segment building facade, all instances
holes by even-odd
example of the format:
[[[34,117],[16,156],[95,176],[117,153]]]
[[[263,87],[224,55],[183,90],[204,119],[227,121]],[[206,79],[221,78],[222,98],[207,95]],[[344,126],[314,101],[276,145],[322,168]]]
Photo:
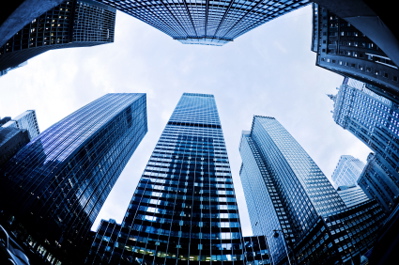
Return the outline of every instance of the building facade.
[[[170,36],[174,39],[186,44],[198,44],[215,45],[220,46],[232,41],[241,35],[275,18],[308,4],[310,0],[289,0],[271,1],[267,0],[253,1],[236,1],[232,0],[222,1],[221,0],[213,1],[200,0],[198,1],[178,0],[165,2],[160,0],[153,1],[147,0],[143,1],[133,0],[122,1],[108,0],[95,0],[111,6],[140,20],[154,27]]]
[[[275,262],[279,262],[287,256],[285,249],[296,243],[302,234],[308,231],[318,219],[322,215],[345,209],[346,206],[330,182],[306,152],[274,117],[255,116],[253,120],[251,132],[243,132],[240,145],[240,153],[242,157],[242,165],[240,173],[248,207],[252,227],[255,235],[264,235],[271,238],[274,234],[274,230],[282,231],[287,237],[286,243],[283,236],[269,240],[270,252]]]
[[[362,161],[350,155],[342,155],[339,160],[335,169],[331,177],[332,180],[335,187],[342,186],[350,186],[357,183],[357,181],[365,165]]]
[[[16,154],[5,166],[4,174],[1,178],[2,197],[1,206],[12,218],[17,223],[24,228],[26,241],[32,248],[40,251],[46,259],[51,261],[55,264],[60,260],[73,258],[67,255],[69,250],[77,247],[85,238],[97,216],[105,200],[129,159],[147,131],[146,100],[145,94],[127,94],[108,94],[86,105],[50,127],[36,137]],[[78,256],[75,248],[74,256]]]
[[[176,107],[161,136],[151,156],[130,202],[122,223],[116,232],[109,233],[106,238],[98,232],[86,264],[243,264],[241,228],[237,203],[221,125],[214,97],[213,95],[184,93]],[[111,238],[112,233],[118,235]]]
[[[399,68],[378,46],[349,22],[335,15],[324,8],[317,5],[313,5],[313,29],[312,50],[317,53],[316,65],[339,74],[356,79],[369,84],[369,89],[378,94],[398,103],[399,103]]]
[[[264,116],[254,116],[251,131],[244,131],[241,138],[240,151],[242,162],[240,173],[252,228],[255,235],[265,235],[268,239],[271,258],[275,264],[336,264],[340,264],[350,261],[354,256],[358,257],[368,249],[372,243],[380,223],[380,217],[374,219],[370,217],[376,214],[383,217],[382,210],[375,201],[360,203],[352,207],[347,206],[327,178],[307,153],[275,118]],[[335,230],[326,236],[325,230],[329,228],[327,219],[340,220],[349,220],[353,227],[342,230],[341,235],[337,237]],[[349,233],[359,240],[356,249],[339,246],[342,233]],[[367,219],[358,217],[354,212],[362,213]],[[361,239],[362,232],[366,234],[366,239]],[[371,233],[367,233],[364,229],[369,229]]]
[[[360,203],[364,202],[368,200],[373,197],[369,198],[360,186],[353,184],[354,185],[344,186],[338,186],[337,191],[347,207],[351,207]]]
[[[51,9],[38,17],[34,19],[20,30],[4,44],[0,48],[0,70],[6,71],[22,64],[29,59],[40,54],[50,50],[75,47],[87,47],[114,42],[114,33],[116,10],[108,6],[89,0],[68,0]]]
[[[399,110],[397,104],[385,98],[374,93],[363,83],[346,77],[335,96],[330,96],[334,102],[333,118],[336,123],[353,134],[373,151],[374,155],[370,156],[362,175],[359,180],[359,184],[367,194],[381,202],[381,205],[387,210],[394,207],[393,203],[398,195],[399,181]],[[391,194],[383,199],[383,194]]]
[[[21,114],[16,117],[12,119],[11,118],[6,122],[2,125],[0,127],[11,127],[23,130],[27,130],[29,135],[29,137],[31,140],[35,137],[39,135],[40,132],[38,124],[35,110],[27,110]]]
[[[358,184],[370,198],[373,198],[377,200],[385,211],[385,212],[390,213],[396,206],[398,201],[399,191],[399,187],[397,181],[397,177],[393,173],[388,170],[385,159],[377,153],[370,153],[367,160],[367,164],[358,181]]]
[[[0,173],[1,175],[1,170],[4,164],[6,164],[11,157],[15,155],[18,151],[30,141],[28,131],[26,130],[22,130],[14,128],[4,128],[0,126]]]

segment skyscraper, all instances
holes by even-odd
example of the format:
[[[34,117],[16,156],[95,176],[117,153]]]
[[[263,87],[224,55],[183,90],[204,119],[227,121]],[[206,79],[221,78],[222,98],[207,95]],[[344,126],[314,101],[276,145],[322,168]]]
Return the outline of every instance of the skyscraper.
[[[339,160],[335,169],[331,177],[331,178],[333,182],[336,186],[349,186],[357,183],[357,181],[365,165],[362,161],[350,155],[342,155]]]
[[[40,132],[36,116],[36,112],[33,110],[28,110],[12,119],[11,119],[2,125],[0,125],[0,127],[13,127],[19,129],[24,129],[28,131],[29,136],[30,140],[37,136]]]
[[[365,192],[370,194],[375,193],[372,197],[380,201],[382,206],[392,204],[387,208],[392,208],[397,196],[399,196],[399,127],[399,109],[397,104],[385,98],[374,93],[363,83],[349,78],[345,78],[336,95],[330,96],[334,102],[333,118],[336,123],[353,134],[366,145],[375,153],[374,158],[369,157],[368,164],[359,180],[359,184],[363,188]],[[382,200],[383,194],[390,194],[386,199]],[[361,178],[369,178],[370,181],[362,181]],[[364,183],[369,182],[369,187]],[[370,189],[371,185],[375,187]]]
[[[271,256],[275,264],[281,264],[285,261],[291,264],[337,264],[333,262],[345,262],[367,250],[375,236],[381,217],[374,218],[374,214],[380,215],[382,211],[375,202],[364,202],[355,207],[348,208],[327,178],[306,152],[275,118],[263,116],[254,116],[251,131],[243,131],[240,146],[240,153],[242,157],[242,164],[240,172],[252,228],[255,235],[265,235],[268,239]],[[350,225],[344,228],[343,223],[350,221]],[[356,243],[355,252],[353,249]]]
[[[259,116],[254,116],[251,132],[243,132],[240,145],[240,151],[242,158],[242,166],[240,172],[240,176],[242,180],[252,227],[255,235],[263,234],[270,237],[274,234],[273,230],[283,230],[288,236],[288,245],[296,242],[298,236],[310,230],[320,216],[333,212],[345,209],[345,204],[335,190],[330,182],[306,152],[275,118]],[[270,250],[274,260],[280,260],[288,254],[284,252],[284,240],[269,240]]]
[[[25,237],[27,242],[36,249],[40,249],[44,256],[51,255],[45,259],[52,260],[65,259],[69,249],[77,246],[82,241],[94,222],[105,200],[129,159],[147,131],[146,102],[145,94],[127,94],[108,94],[86,105],[50,127],[36,137],[13,157],[5,167],[4,174],[1,178],[2,198],[1,205],[26,231]]]
[[[186,0],[176,1],[171,1],[129,0],[125,1],[105,0],[95,0],[111,6],[136,18],[156,28],[172,37],[174,39],[186,44],[201,44],[216,45],[220,46],[233,40],[243,34],[275,18],[308,4],[310,0],[286,0],[272,1],[268,0],[252,1],[238,1],[230,0],[224,1],[220,0],[214,1],[201,0],[197,1],[190,1]]]
[[[352,25],[350,22],[339,17],[325,8],[314,4],[313,9],[313,29],[312,50],[317,53],[316,65],[339,74],[356,79],[369,84],[368,86],[370,90],[391,100],[399,104],[399,72],[398,67],[399,55],[393,58],[391,58],[363,33]],[[394,48],[395,53],[398,53],[397,41],[391,44]],[[396,58],[396,63],[392,60]],[[380,30],[381,35],[383,30]]]
[[[100,3],[89,0],[69,0],[64,2],[34,19],[20,30],[11,38],[5,44],[0,47],[0,70],[6,70],[17,66],[33,57],[50,50],[75,47],[88,47],[101,44],[111,43],[114,39],[114,31],[116,10]]]
[[[150,158],[131,200],[121,225],[102,223],[91,249],[87,264],[198,264],[202,263],[223,264],[242,263],[241,231],[238,209],[222,130],[214,97],[213,95],[184,93],[176,107],[161,136]],[[104,233],[107,226],[114,231],[108,230],[108,234]]]

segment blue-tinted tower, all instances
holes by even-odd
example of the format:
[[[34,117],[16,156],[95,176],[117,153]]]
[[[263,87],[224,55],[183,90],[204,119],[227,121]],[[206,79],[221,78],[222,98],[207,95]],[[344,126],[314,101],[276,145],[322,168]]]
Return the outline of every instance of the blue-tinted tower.
[[[241,138],[240,149],[242,160],[240,175],[242,181],[252,228],[255,235],[265,235],[268,239],[272,259],[277,264],[287,257],[286,249],[292,261],[295,255],[291,250],[301,237],[310,231],[319,220],[320,216],[324,216],[339,211],[345,210],[346,206],[332,185],[313,160],[284,127],[274,117],[254,116],[251,131],[244,131]],[[285,236],[274,237],[274,230],[281,231]]]
[[[280,16],[304,6],[311,2],[308,0],[278,0],[280,1],[268,0],[253,1],[245,0],[229,0],[225,1],[219,0],[214,1],[202,0],[193,1],[185,0],[164,1],[160,0],[129,0],[125,1],[107,0],[95,0],[111,6],[140,20],[154,27],[167,34],[173,38],[185,44],[203,44],[220,46],[232,41],[236,38],[260,25]]]
[[[375,93],[369,89],[367,84],[358,81],[350,78],[345,78],[336,95],[329,95],[334,102],[334,106],[333,117],[335,122],[343,128],[349,131],[370,148],[375,153],[369,156],[368,162],[359,179],[359,184],[368,195],[380,202],[380,203],[388,213],[396,205],[399,191],[399,109],[397,104],[390,100]]]
[[[241,241],[242,237],[237,204],[222,129],[213,95],[184,93],[166,126],[151,156],[135,191],[120,227],[103,222],[93,243],[87,264],[93,264],[225,264],[243,264]],[[106,227],[113,227],[106,234]]]
[[[29,235],[26,239],[29,244],[38,248],[45,249],[44,253],[48,252],[60,254],[69,249],[79,245],[89,231],[110,191],[136,148],[147,131],[146,100],[145,94],[123,93],[119,94],[108,94],[90,103],[53,125],[36,137],[13,157],[5,167],[4,174],[1,178],[1,184],[3,199],[0,204],[9,214],[15,216],[15,221],[22,225]],[[62,254],[56,258],[62,259]]]

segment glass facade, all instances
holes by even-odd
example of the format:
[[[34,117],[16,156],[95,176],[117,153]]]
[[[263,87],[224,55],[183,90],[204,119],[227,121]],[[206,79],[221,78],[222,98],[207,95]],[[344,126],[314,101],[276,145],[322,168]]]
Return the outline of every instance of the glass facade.
[[[363,174],[359,179],[359,184],[368,195],[380,201],[382,206],[388,211],[395,205],[398,194],[399,185],[399,109],[397,104],[383,97],[376,94],[369,89],[366,84],[349,78],[345,78],[336,96],[330,96],[334,101],[334,105],[333,118],[336,123],[353,134],[371,149],[375,154],[373,159],[370,157]],[[386,194],[388,196],[383,199]]]
[[[77,245],[83,240],[96,218],[105,200],[123,169],[147,131],[146,100],[145,94],[125,93],[127,94],[108,94],[90,103],[66,117],[37,136],[11,159],[5,167],[1,188],[3,188],[1,204],[12,215],[16,216],[16,220],[26,228],[32,239],[31,244],[37,247],[41,244],[51,252]]]
[[[263,116],[254,116],[251,132],[243,132],[240,147],[240,151],[242,158],[242,166],[240,174],[242,181],[252,227],[256,235],[266,235],[269,239],[270,252],[273,260],[277,263],[287,256],[286,250],[290,249],[302,235],[311,229],[321,215],[330,214],[347,208],[344,203],[330,182],[306,152],[275,118]],[[281,231],[286,236],[273,237],[275,230]]]
[[[347,15],[346,20],[337,16],[325,8],[314,4],[313,7],[313,25],[312,50],[317,53],[316,65],[323,68],[345,76],[353,78],[369,84],[370,89],[376,93],[392,100],[399,104],[399,67],[378,46],[360,31],[347,21],[348,17],[356,17],[361,18],[365,16],[353,15],[354,16]],[[389,30],[381,25],[379,30],[375,30],[377,25],[371,26],[374,23],[382,22],[376,19],[364,28],[369,28],[369,34],[373,30],[380,33],[376,34],[383,37],[382,31]],[[336,4],[336,9],[338,9],[339,4]],[[391,43],[388,39],[385,43]],[[337,10],[338,12],[342,12],[342,10]]]
[[[349,155],[342,155],[339,160],[335,169],[331,177],[331,178],[333,182],[337,187],[340,186],[350,186],[357,183],[357,181],[365,165],[362,161]]]
[[[33,110],[28,110],[23,113],[5,123],[0,127],[12,127],[20,129],[26,129],[28,132],[30,140],[37,136],[40,132],[36,116],[36,112]]]
[[[218,0],[214,1],[200,0],[172,0],[168,1],[154,0],[129,0],[125,1],[107,0],[95,0],[111,6],[136,18],[154,27],[185,44],[197,44],[216,45],[220,46],[231,41],[254,28],[273,19],[310,3],[310,0],[259,0],[255,1],[243,0]]]
[[[0,70],[5,70],[14,68],[31,58],[47,51],[55,49],[78,47],[88,47],[101,44],[111,43],[114,39],[114,33],[116,10],[108,6],[89,0],[68,0],[40,16],[24,27],[19,31],[0,48]]]
[[[87,264],[234,264],[243,264],[239,213],[222,130],[215,101],[213,95],[184,93],[166,126],[151,156],[130,202],[117,237],[112,240],[98,232],[92,247]]]
[[[345,203],[347,207],[350,207],[366,201],[370,199],[369,198],[364,192],[361,187],[354,184],[353,185],[347,186],[339,186],[337,190],[338,193]]]

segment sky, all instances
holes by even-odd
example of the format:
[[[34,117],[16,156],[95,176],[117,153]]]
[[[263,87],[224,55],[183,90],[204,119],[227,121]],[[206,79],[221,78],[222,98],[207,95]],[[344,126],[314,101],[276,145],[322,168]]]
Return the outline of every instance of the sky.
[[[365,162],[370,150],[353,135],[336,124],[332,118],[333,103],[326,94],[335,94],[344,77],[315,66],[316,54],[311,51],[312,9],[309,5],[269,22],[239,37],[235,41],[220,47],[201,45],[184,45],[156,29],[121,12],[117,12],[114,43],[85,48],[74,48],[50,51],[29,60],[27,65],[11,71],[0,78],[0,117],[14,117],[29,109],[35,109],[41,132],[82,106],[108,93],[147,93],[148,132],[130,160],[110,194],[92,229],[96,229],[100,219],[114,219],[121,222],[135,188],[149,158],[174,108],[184,92],[214,94],[223,129],[240,211],[243,235],[252,235],[239,175],[241,160],[238,149],[242,130],[250,130],[253,115],[273,116],[290,132],[316,162],[326,176],[330,177],[341,155],[351,155]]]

